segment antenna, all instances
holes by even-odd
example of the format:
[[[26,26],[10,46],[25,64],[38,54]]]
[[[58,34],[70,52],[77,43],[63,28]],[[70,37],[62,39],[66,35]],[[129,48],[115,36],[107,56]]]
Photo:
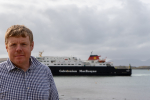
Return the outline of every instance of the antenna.
[[[93,52],[92,50],[91,54],[92,56],[92,52]]]

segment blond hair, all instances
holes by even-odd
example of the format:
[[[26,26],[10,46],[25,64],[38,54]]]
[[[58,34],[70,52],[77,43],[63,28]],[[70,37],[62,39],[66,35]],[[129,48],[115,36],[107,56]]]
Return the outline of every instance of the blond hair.
[[[9,28],[7,30],[5,34],[5,44],[9,43],[8,42],[8,38],[11,37],[21,37],[19,36],[24,37],[30,36],[29,37],[30,43],[34,42],[33,41],[33,35],[31,30],[23,25],[14,25]]]

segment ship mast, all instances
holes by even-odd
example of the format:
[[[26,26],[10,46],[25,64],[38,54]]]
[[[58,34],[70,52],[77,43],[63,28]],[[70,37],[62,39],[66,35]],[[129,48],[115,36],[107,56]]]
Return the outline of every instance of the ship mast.
[[[91,54],[92,56],[92,52],[93,52],[92,50]]]
[[[40,52],[39,53],[39,57],[42,57],[42,54],[44,51]]]

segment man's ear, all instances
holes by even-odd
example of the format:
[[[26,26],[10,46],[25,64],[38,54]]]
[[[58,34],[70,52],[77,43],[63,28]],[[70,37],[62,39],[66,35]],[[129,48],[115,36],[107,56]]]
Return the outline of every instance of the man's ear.
[[[8,44],[5,43],[5,47],[8,53]]]
[[[33,50],[34,46],[34,40],[31,44],[31,52]]]

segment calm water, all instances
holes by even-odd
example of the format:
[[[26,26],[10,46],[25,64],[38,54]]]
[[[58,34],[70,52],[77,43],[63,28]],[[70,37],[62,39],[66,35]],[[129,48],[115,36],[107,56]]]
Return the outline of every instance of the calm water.
[[[55,83],[57,87],[59,94],[60,100],[150,100],[150,70],[132,70],[132,76],[54,76]]]

